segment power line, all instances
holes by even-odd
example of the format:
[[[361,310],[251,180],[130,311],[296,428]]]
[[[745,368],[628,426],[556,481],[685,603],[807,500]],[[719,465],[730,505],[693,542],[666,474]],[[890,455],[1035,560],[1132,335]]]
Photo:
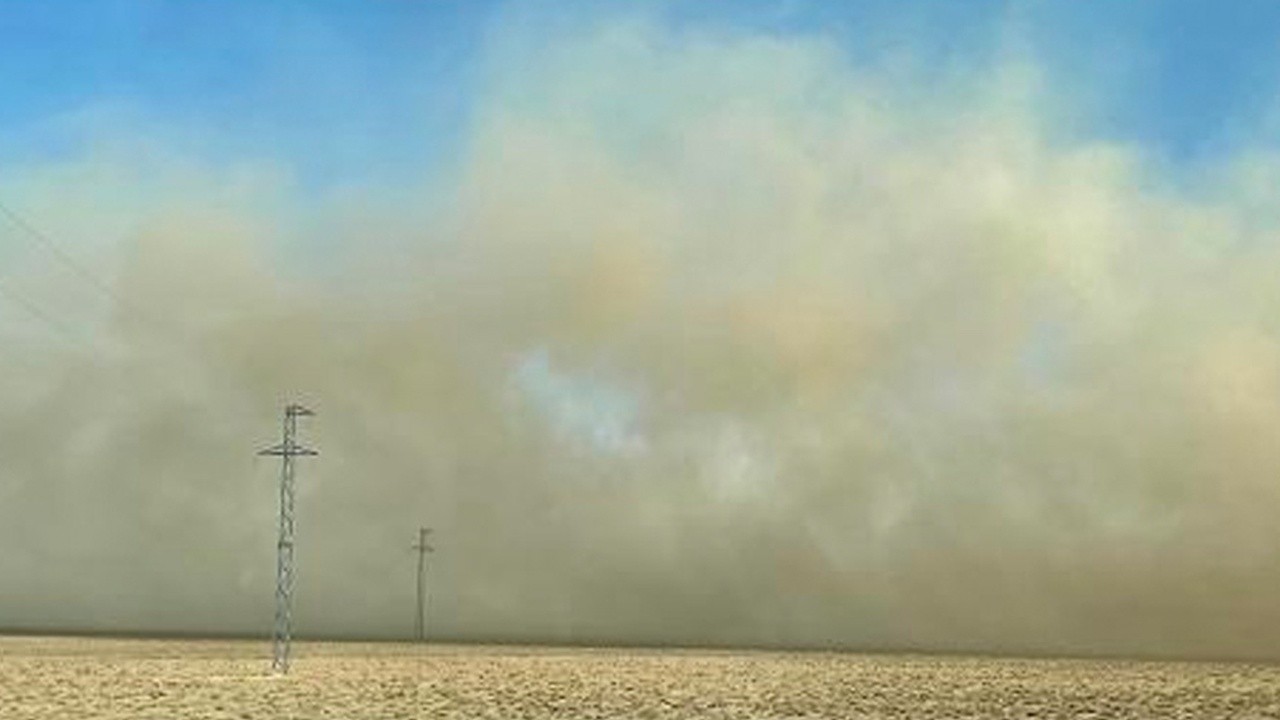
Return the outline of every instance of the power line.
[[[156,316],[120,294],[106,281],[64,248],[50,233],[44,231],[9,204],[0,199],[0,214],[12,225],[50,254],[85,283],[113,303],[113,310],[142,322],[152,330],[150,339],[156,340],[167,349],[176,352],[193,365],[215,370],[208,355],[197,351],[190,343],[190,338],[179,332],[173,324],[162,322]],[[35,303],[0,284],[0,293],[57,333],[61,339],[85,349],[91,358],[97,359],[99,355],[94,349],[95,338],[87,337],[83,328],[76,329],[58,320],[55,313],[48,312]]]
[[[4,215],[12,225],[18,228],[56,258],[66,267],[114,301],[120,302],[120,299],[108,283],[102,280],[68,253],[49,235],[38,228],[4,202],[0,200],[0,215]]]
[[[15,291],[1,280],[0,282],[0,292],[7,300],[21,308],[29,315],[43,324],[50,329],[65,343],[85,349],[82,343],[76,339],[76,333],[72,332],[67,326],[42,309],[39,305]]]
[[[115,308],[126,311],[162,333],[167,334],[166,326],[149,313],[119,294],[110,283],[103,279],[78,260],[48,233],[42,230],[2,200],[0,200],[0,214],[44,250],[49,253],[62,265],[92,287],[100,294],[112,302]]]

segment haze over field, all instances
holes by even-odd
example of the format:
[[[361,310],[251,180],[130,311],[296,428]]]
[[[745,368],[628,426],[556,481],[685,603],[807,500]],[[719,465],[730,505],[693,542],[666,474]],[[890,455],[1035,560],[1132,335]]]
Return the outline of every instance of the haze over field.
[[[514,3],[463,11],[427,3],[404,18],[228,6],[226,10],[119,5],[95,31],[112,59],[78,91],[56,48],[87,41],[36,11],[16,11],[0,32],[36,38],[0,66],[0,88],[49,84],[0,117],[0,200],[59,244],[89,273],[78,273],[0,217],[0,283],[42,313],[0,298],[0,629],[264,632],[271,622],[276,465],[252,453],[276,439],[281,404],[296,399],[319,411],[303,434],[322,454],[299,469],[297,630],[302,634],[405,637],[412,629],[415,528],[434,526],[432,632],[447,638],[1280,657],[1280,84],[1275,10],[1212,27],[1254,54],[1199,49],[1240,79],[1227,100],[1201,75],[1177,107],[1156,104],[1151,76],[1184,72],[1151,44],[1192,13],[1146,2],[1115,26],[1029,3],[981,3],[955,27],[940,3],[911,12],[870,4],[839,25],[814,3],[762,3],[695,14],[682,4]],[[1166,124],[1133,108],[1147,100],[1159,111],[1188,113],[1176,131]],[[201,54],[226,45],[243,51],[216,73]],[[1089,34],[1102,49],[1070,65],[1061,60]],[[158,52],[172,43],[182,50],[170,67]]]

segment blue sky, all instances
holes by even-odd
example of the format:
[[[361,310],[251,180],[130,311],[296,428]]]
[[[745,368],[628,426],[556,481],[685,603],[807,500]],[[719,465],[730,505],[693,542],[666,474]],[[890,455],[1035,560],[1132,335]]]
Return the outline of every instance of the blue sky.
[[[59,4],[9,4],[0,15],[0,43],[6,58],[0,70],[0,126],[10,136],[0,146],[10,153],[67,151],[67,117],[86,111],[120,115],[124,121],[159,125],[180,135],[226,145],[201,149],[281,159],[321,179],[352,172],[362,176],[398,171],[411,164],[429,162],[452,143],[465,116],[475,58],[491,8],[484,2],[426,3],[167,3],[126,0]]]
[[[1280,2],[1248,0],[1226,4],[1194,0],[1150,0],[1131,2],[863,1],[769,0],[634,3],[461,0],[404,3],[292,2],[167,3],[150,0],[83,0],[61,3],[3,3],[0,15],[0,162],[73,152],[85,138],[75,118],[87,111],[185,136],[199,152],[279,159],[306,182],[324,185],[360,180],[401,180],[449,162],[464,138],[476,98],[483,90],[496,27],[514,23],[534,26],[547,37],[615,14],[644,12],[675,28],[832,37],[854,62],[875,62],[906,48],[925,70],[984,62],[1013,39],[1035,57],[1056,89],[1087,99],[1086,132],[1136,142],[1152,155],[1177,162],[1203,160],[1227,150],[1274,108],[1280,73]]]

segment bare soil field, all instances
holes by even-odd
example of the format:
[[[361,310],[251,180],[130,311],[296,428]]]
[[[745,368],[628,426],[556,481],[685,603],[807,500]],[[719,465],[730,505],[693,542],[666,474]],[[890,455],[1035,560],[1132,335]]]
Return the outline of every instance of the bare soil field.
[[[285,678],[269,673],[269,643],[249,641],[199,641],[0,637],[0,719],[60,718],[361,719],[437,718],[1280,718],[1280,666],[1262,665],[759,652],[635,650],[343,643],[298,643],[294,668]]]

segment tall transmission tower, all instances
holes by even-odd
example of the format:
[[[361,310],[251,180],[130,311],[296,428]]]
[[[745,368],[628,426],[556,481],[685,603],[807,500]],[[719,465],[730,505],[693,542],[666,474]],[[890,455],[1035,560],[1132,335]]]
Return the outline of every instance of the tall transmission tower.
[[[257,454],[281,457],[282,463],[279,491],[279,520],[277,554],[276,606],[273,633],[273,670],[280,673],[287,673],[289,668],[292,633],[292,600],[294,585],[294,469],[296,457],[318,455],[317,451],[300,445],[297,441],[298,417],[313,416],[314,412],[298,404],[288,404],[285,409],[283,423],[283,437],[281,443],[262,450]]]
[[[425,558],[426,553],[435,551],[433,547],[427,543],[428,535],[432,532],[432,528],[422,527],[419,530],[419,538],[417,543],[410,547],[418,552],[417,575],[417,596],[415,624],[415,637],[420,643],[425,639],[426,631],[426,613]]]

